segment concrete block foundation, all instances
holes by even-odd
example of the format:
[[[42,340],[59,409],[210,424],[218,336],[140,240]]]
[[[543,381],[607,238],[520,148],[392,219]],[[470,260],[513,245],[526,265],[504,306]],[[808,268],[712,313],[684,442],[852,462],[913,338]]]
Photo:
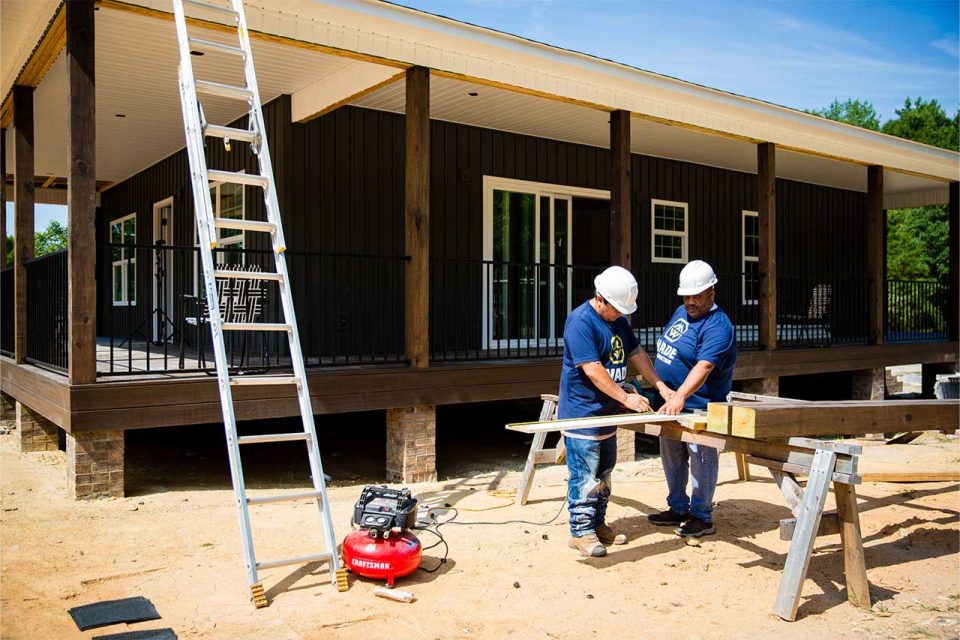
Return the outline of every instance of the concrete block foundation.
[[[68,492],[77,499],[87,499],[103,497],[124,497],[124,431],[98,431],[93,432],[67,433],[67,462]]]
[[[21,453],[27,453],[49,451],[57,451],[59,442],[59,428],[46,418],[20,402],[16,402],[16,425],[18,433],[19,449]]]
[[[433,481],[437,479],[436,464],[436,405],[417,405],[386,410],[386,474],[389,482],[412,483]]]

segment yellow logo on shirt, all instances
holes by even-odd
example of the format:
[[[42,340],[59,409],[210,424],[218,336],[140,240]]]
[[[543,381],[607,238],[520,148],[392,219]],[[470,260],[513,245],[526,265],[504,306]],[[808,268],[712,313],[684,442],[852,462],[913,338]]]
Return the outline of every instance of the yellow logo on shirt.
[[[625,360],[625,354],[621,338],[617,335],[614,335],[611,339],[611,349],[609,359],[611,364],[616,365],[622,364]]]

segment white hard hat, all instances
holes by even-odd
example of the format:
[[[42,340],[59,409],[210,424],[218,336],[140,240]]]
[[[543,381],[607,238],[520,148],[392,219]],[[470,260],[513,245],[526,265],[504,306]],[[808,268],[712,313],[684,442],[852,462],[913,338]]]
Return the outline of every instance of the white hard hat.
[[[699,260],[693,260],[686,265],[681,271],[679,277],[679,285],[677,291],[677,295],[682,296],[696,295],[714,286],[719,281],[711,266],[706,262]]]
[[[638,293],[638,285],[633,275],[627,270],[619,266],[610,266],[595,278],[594,283],[597,292],[622,314],[630,315],[637,309],[636,300]]]

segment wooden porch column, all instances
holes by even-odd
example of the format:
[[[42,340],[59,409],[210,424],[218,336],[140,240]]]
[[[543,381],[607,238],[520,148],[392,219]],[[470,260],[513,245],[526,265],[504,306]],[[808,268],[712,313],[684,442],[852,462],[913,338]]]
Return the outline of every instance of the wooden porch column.
[[[14,301],[15,361],[22,364],[26,356],[26,276],[25,261],[34,257],[34,136],[33,87],[15,85],[13,89],[14,157],[14,196],[15,200],[14,215],[15,248],[14,253]]]
[[[883,175],[883,166],[868,166],[867,221],[867,269],[868,291],[868,344],[883,344],[885,288],[884,267],[885,258],[884,254]]]
[[[6,238],[7,238],[6,229],[6,168],[6,128],[0,128],[0,230],[2,230],[2,235],[0,239],[2,251],[0,255],[0,268],[5,268],[8,266],[7,261]]]
[[[631,138],[630,111],[617,110],[610,114],[610,161],[611,169],[610,192],[610,261],[632,272],[631,191],[630,142]]]
[[[960,340],[960,182],[952,182],[949,186],[949,263],[950,295],[951,304],[950,309],[949,340],[954,341]]]
[[[759,273],[760,281],[759,318],[759,343],[761,349],[773,350],[777,349],[777,252],[776,240],[777,232],[776,207],[776,148],[774,143],[762,143],[757,146],[758,156],[757,195],[759,238]]]
[[[94,277],[96,263],[95,221],[96,205],[95,138],[95,116],[94,3],[90,0],[75,0],[66,4],[66,52],[69,104],[67,153],[69,161],[68,176],[68,320],[69,334],[68,371],[70,384],[94,383],[96,379],[95,327],[96,311],[96,282]]]
[[[405,266],[405,351],[412,367],[425,368],[429,363],[429,175],[430,170],[429,125],[430,76],[426,67],[412,67],[406,71],[405,157],[405,250],[410,259]]]

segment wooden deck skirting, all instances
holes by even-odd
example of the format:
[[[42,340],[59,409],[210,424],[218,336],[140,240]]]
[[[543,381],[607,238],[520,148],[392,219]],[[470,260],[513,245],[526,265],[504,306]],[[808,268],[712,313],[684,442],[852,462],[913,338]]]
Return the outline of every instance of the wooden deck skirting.
[[[69,386],[66,377],[29,365],[15,365],[11,359],[0,356],[0,388],[68,432],[146,428],[219,422],[222,416],[215,377],[203,375],[188,377],[153,376],[129,380],[111,378],[92,384]],[[439,405],[530,398],[557,391],[560,364],[557,359],[539,361],[483,362],[444,364],[416,370],[403,367],[354,367],[312,371],[308,377],[315,412],[319,414],[383,409],[420,404]],[[958,342],[943,343],[901,344],[741,353],[734,378],[743,379],[847,371],[914,363],[951,362],[957,360]],[[234,390],[238,420],[289,417],[297,414],[296,397],[291,391],[275,387],[241,387]]]

